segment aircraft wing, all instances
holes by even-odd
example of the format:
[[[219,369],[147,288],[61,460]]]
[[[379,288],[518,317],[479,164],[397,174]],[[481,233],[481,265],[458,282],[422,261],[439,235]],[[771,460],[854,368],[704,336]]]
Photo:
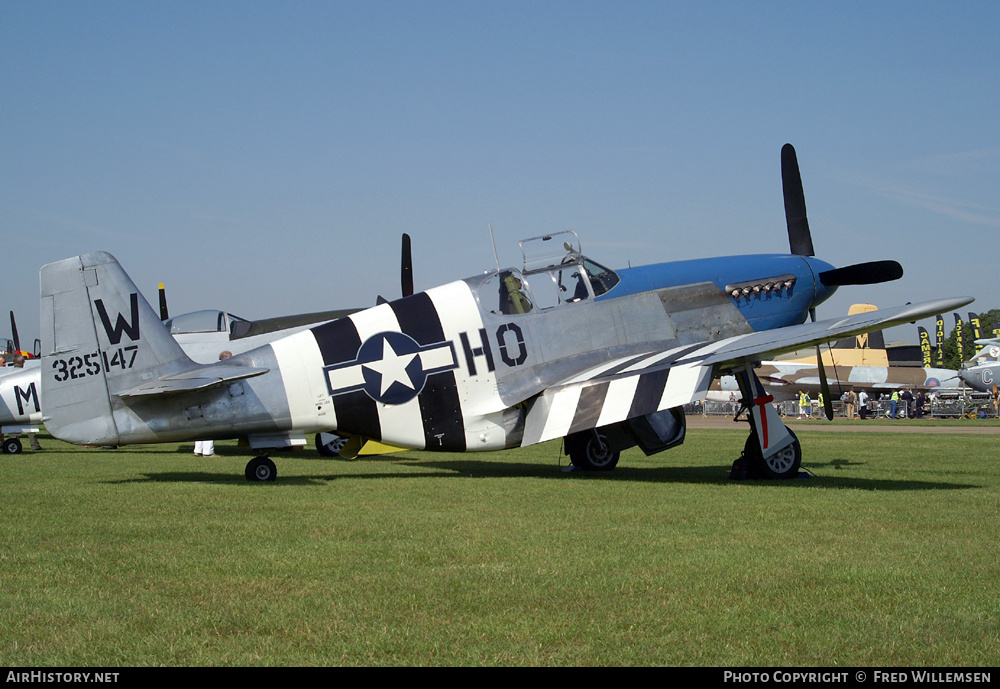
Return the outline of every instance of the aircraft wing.
[[[133,397],[179,393],[200,390],[260,375],[267,373],[269,369],[235,365],[214,364],[201,366],[175,374],[165,375],[154,381],[150,381],[130,390],[117,393],[121,397]]]
[[[722,372],[802,348],[915,321],[948,309],[956,309],[972,302],[971,298],[938,300],[735,336],[723,339],[680,346],[664,351],[620,358],[601,365],[547,389],[535,398],[528,412],[521,445],[525,446],[642,416],[705,398],[711,379]]]

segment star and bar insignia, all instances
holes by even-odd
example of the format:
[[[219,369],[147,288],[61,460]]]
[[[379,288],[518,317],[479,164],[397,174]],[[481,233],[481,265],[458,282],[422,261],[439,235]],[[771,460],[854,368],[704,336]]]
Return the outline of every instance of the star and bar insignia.
[[[422,390],[429,376],[455,369],[458,365],[454,345],[448,341],[422,346],[407,334],[396,332],[382,332],[368,338],[360,347],[354,361],[324,367],[329,392],[331,396],[362,390],[375,401],[393,405],[403,404],[415,398]]]

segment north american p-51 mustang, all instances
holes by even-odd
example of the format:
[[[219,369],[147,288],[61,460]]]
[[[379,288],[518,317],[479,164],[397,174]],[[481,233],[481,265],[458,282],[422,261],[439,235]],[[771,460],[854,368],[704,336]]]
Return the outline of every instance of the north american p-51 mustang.
[[[686,430],[682,405],[704,398],[712,378],[729,372],[739,377],[743,405],[749,410],[750,434],[743,454],[767,478],[796,477],[801,460],[800,443],[783,423],[753,370],[762,358],[906,322],[972,302],[967,297],[899,307],[826,321],[815,321],[815,308],[842,285],[877,283],[902,277],[898,262],[882,261],[837,268],[814,257],[794,150],[787,144],[782,151],[782,174],[791,253],[710,258],[612,270],[584,256],[575,233],[556,233],[521,242],[524,265],[464,279],[332,320],[217,363],[197,364],[185,355],[114,257],[101,251],[45,265],[40,272],[45,425],[54,436],[73,443],[109,445],[248,437],[261,446],[294,434],[330,431],[403,448],[452,452],[501,450],[562,438],[573,465],[584,470],[614,469],[622,450],[636,445],[649,455],[683,443]],[[277,468],[266,454],[251,459],[245,471],[248,480],[274,480]]]

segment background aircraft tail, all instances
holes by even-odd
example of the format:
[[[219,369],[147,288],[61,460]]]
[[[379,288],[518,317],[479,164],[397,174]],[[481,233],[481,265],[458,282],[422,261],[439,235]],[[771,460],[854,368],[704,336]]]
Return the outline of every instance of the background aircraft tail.
[[[889,361],[882,330],[878,330],[837,341],[831,348],[831,363],[840,366],[889,366]],[[849,315],[876,311],[877,307],[871,304],[853,304],[849,310]]]
[[[847,366],[853,367],[862,366],[872,366],[885,367],[889,366],[888,353],[886,349],[883,335],[881,330],[876,330],[868,333],[839,340],[830,347],[821,347],[823,362],[826,367]],[[848,315],[877,311],[877,307],[871,304],[864,303],[851,305]],[[815,354],[789,359],[798,362],[815,363]]]
[[[100,445],[119,445],[119,424],[129,417],[123,414],[116,423],[114,411],[121,403],[119,395],[174,373],[191,368],[193,364],[163,326],[158,316],[113,256],[105,252],[96,252],[46,265],[40,271],[41,308],[43,419],[47,429],[56,437],[69,442]]]

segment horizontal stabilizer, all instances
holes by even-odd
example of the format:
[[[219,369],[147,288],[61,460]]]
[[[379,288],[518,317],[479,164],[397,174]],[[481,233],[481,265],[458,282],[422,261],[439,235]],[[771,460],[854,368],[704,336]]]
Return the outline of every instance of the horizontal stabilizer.
[[[196,391],[253,377],[267,373],[269,369],[235,365],[215,364],[202,366],[185,371],[164,376],[155,381],[149,382],[127,391],[117,393],[121,397],[133,397],[172,394]]]

